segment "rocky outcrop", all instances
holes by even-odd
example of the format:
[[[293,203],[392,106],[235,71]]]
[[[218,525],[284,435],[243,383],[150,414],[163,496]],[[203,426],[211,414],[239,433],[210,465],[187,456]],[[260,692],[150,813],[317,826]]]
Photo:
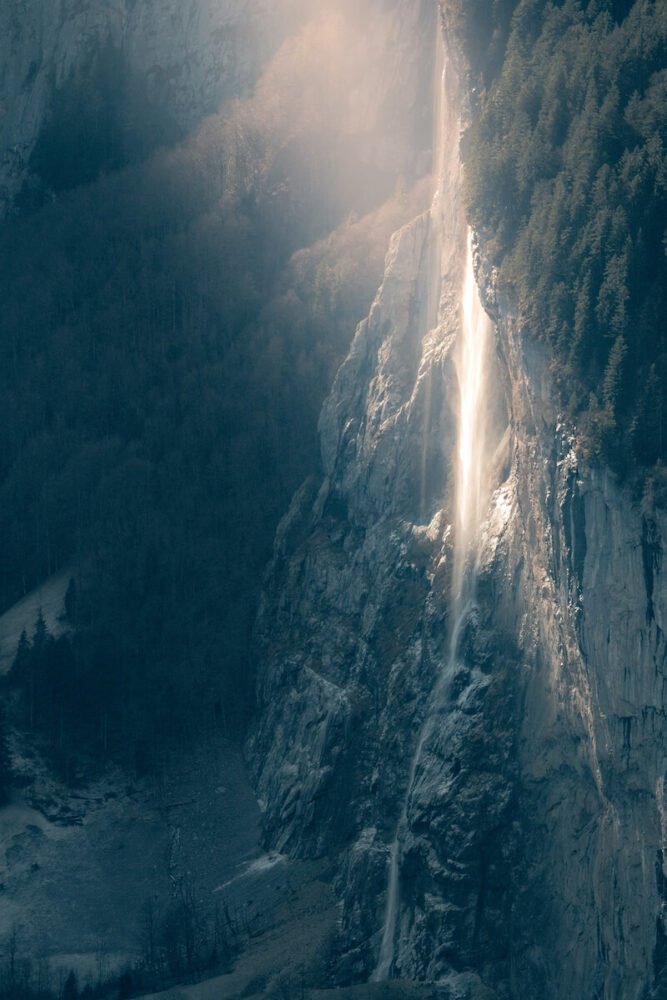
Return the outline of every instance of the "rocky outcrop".
[[[450,506],[455,397],[452,346],[457,324],[462,248],[460,215],[454,200],[442,263],[443,287],[438,332],[426,335],[420,317],[426,297],[430,219],[424,215],[393,237],[384,282],[368,319],[361,325],[321,417],[323,476],[301,488],[279,530],[256,630],[260,713],[248,750],[265,808],[267,842],[299,858],[329,854],[338,858],[338,891],[342,904],[339,979],[362,980],[375,968],[382,932],[389,855],[423,718],[433,718],[414,778],[400,850],[400,906],[393,975],[450,984],[452,996],[625,1000],[664,996],[667,808],[665,801],[664,623],[667,593],[662,557],[667,518],[645,512],[607,470],[582,466],[571,434],[559,419],[545,361],[530,331],[519,329],[510,305],[498,300],[480,259],[479,277],[497,328],[495,423],[510,426],[494,456],[494,491],[480,542],[476,600],[464,623],[458,665],[444,699],[434,705],[432,693],[450,646],[449,586],[452,567]],[[460,114],[456,86],[449,87],[451,116]],[[451,165],[447,174],[454,189],[459,176]]]

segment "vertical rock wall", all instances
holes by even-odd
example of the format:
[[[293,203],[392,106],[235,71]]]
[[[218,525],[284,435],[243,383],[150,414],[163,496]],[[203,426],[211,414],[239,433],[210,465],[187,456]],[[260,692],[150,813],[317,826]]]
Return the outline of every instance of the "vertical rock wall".
[[[664,707],[666,582],[661,569],[665,516],[645,513],[604,469],[583,468],[554,404],[546,365],[528,330],[518,330],[509,304],[498,302],[480,259],[480,282],[497,324],[496,423],[509,426],[494,459],[495,491],[483,532],[477,598],[464,630],[460,666],[422,757],[410,800],[401,860],[401,904],[394,976],[440,982],[444,994],[479,997],[630,1000],[659,995],[665,957],[665,720]],[[451,355],[457,324],[462,258],[444,255],[440,331],[423,339],[420,324],[429,221],[424,215],[393,237],[384,280],[369,318],[361,325],[321,417],[323,476],[303,486],[279,530],[256,631],[260,715],[248,749],[265,809],[265,835],[271,844],[298,857],[329,854],[337,859],[342,907],[340,979],[363,980],[374,967],[381,936],[389,850],[403,802],[412,752],[449,639],[448,604],[451,568],[450,461],[454,445],[455,383]],[[450,70],[448,93],[450,119],[458,122],[462,100]],[[450,245],[461,248],[459,203],[453,198]]]
[[[485,296],[497,322],[497,423],[510,426],[494,460],[495,493],[484,529],[477,601],[464,630],[462,662],[423,755],[410,800],[401,860],[401,905],[394,975],[449,984],[462,995],[522,998],[636,1000],[667,995],[667,843],[665,683],[667,584],[662,561],[667,518],[642,508],[604,469],[584,469],[554,405],[545,360],[513,319],[511,305],[494,300],[492,277],[481,275]],[[368,319],[361,325],[321,417],[323,475],[303,486],[279,530],[256,631],[260,714],[248,749],[265,809],[266,841],[296,856],[335,856],[342,909],[340,979],[364,980],[375,965],[382,927],[388,855],[405,794],[412,752],[450,639],[451,479],[456,388],[451,354],[458,326],[465,226],[459,203],[458,125],[465,100],[450,64],[461,61],[451,49],[448,78],[448,202],[440,324],[437,334],[423,335],[431,219],[422,215],[393,238],[382,287]],[[7,1],[0,6],[0,211],[12,204],[55,89],[107,43],[119,47],[186,129],[230,96],[252,86],[262,61],[280,37],[275,4],[226,0]],[[422,115],[434,41],[432,7],[424,0],[369,4],[369,79],[348,108],[348,126],[370,157],[401,163],[419,130],[405,124],[405,112]],[[402,111],[383,143],[381,124],[398,101]]]
[[[0,215],[7,210],[24,180],[30,156],[57,89],[92,63],[108,44],[122,51],[128,66],[145,84],[147,94],[165,106],[176,123],[187,129],[217,109],[223,99],[243,91],[254,82],[260,65],[280,37],[273,5],[263,0],[42,0],[4,0],[0,7]]]

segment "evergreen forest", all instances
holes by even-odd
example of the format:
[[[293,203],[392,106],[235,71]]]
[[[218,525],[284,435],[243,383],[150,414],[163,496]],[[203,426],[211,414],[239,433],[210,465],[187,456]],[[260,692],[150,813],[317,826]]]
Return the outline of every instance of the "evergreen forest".
[[[478,103],[466,141],[466,171],[469,214],[483,235],[487,254],[515,303],[525,332],[547,344],[565,412],[576,424],[583,453],[610,461],[619,474],[643,486],[647,500],[665,503],[665,462],[667,458],[667,6],[660,0],[571,0],[561,3],[527,0],[514,4],[498,2],[461,4],[458,13],[478,82]]]

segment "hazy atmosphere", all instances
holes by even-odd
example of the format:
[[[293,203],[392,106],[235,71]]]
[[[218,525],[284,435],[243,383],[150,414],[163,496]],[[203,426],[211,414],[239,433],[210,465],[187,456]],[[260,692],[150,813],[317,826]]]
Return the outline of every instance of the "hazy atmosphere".
[[[667,3],[646,0],[0,0],[0,1000],[376,1000],[667,1000],[667,580],[662,566],[667,512]]]

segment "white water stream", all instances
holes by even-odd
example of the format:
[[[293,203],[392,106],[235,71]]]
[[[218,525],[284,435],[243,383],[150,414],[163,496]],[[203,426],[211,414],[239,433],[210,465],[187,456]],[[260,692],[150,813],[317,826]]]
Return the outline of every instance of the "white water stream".
[[[476,570],[477,543],[488,499],[487,464],[487,372],[493,326],[482,306],[474,272],[472,236],[470,232],[460,251],[466,257],[460,303],[460,327],[454,354],[458,386],[456,451],[453,457],[454,479],[454,548],[449,620],[451,624],[449,651],[436,680],[411,762],[403,805],[390,851],[384,925],[378,961],[372,979],[381,982],[391,977],[397,953],[397,937],[400,908],[400,879],[402,844],[407,826],[410,800],[425,745],[431,735],[456,667],[460,634],[474,598]],[[426,291],[425,334],[437,327],[441,285],[442,240],[457,236],[443,232],[443,197],[446,190],[444,150],[448,141],[458,143],[458,135],[446,135],[445,116],[443,112],[445,75],[442,60],[442,41],[439,37],[436,80],[434,164],[437,186],[431,211],[429,262]],[[425,450],[422,465],[422,484],[425,478]]]

